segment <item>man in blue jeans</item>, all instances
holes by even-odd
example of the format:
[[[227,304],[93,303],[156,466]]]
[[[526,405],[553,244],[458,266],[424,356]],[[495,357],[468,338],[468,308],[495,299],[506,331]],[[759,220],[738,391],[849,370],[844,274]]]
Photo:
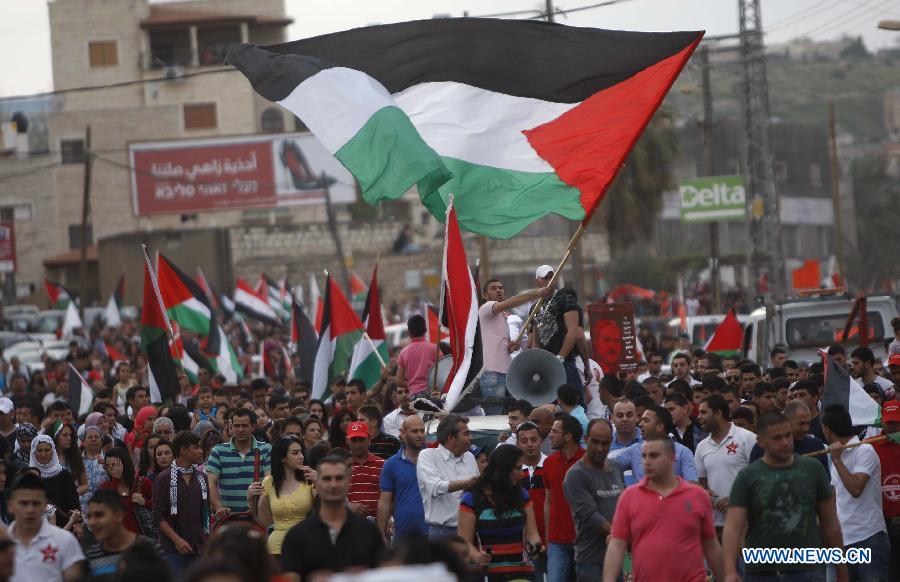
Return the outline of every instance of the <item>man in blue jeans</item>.
[[[520,349],[516,338],[510,338],[510,332],[507,320],[509,310],[534,300],[549,297],[551,289],[547,287],[527,291],[505,299],[505,290],[502,282],[498,279],[491,279],[483,286],[483,295],[485,302],[479,309],[479,318],[482,338],[484,369],[479,383],[482,398],[502,399],[506,397],[506,375],[511,359],[510,353]],[[504,414],[504,407],[501,402],[484,405],[486,415],[495,415]]]

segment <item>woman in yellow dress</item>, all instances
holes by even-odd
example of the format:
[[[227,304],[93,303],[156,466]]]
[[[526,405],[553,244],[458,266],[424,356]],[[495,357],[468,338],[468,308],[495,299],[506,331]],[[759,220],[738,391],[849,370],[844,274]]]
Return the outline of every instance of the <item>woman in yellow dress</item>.
[[[301,439],[294,435],[287,435],[277,440],[272,449],[271,465],[272,473],[261,482],[252,483],[248,489],[248,501],[251,512],[258,523],[265,527],[274,525],[273,530],[268,539],[269,551],[276,556],[280,555],[282,543],[287,531],[304,519],[312,510],[314,495],[313,484],[317,478],[316,471],[304,464],[304,453]]]

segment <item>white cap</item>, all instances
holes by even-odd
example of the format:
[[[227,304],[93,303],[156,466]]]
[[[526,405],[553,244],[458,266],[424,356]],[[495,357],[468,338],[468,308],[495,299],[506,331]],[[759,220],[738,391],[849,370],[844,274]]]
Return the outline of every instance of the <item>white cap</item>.
[[[535,277],[538,279],[543,279],[554,272],[554,268],[552,266],[544,264],[537,268],[535,272]]]
[[[0,411],[4,414],[10,414],[14,409],[14,403],[8,398],[4,397],[0,399]]]

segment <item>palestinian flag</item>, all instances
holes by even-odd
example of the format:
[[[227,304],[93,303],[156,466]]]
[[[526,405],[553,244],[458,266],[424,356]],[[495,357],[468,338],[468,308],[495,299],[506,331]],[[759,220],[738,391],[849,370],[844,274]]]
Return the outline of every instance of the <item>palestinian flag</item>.
[[[449,338],[449,334],[442,329],[440,316],[436,307],[429,303],[425,303],[424,307],[427,330],[426,336],[427,340],[430,344],[435,345],[440,341],[444,341]]]
[[[415,183],[423,203],[432,214],[443,221],[451,191],[462,228],[496,238],[509,238],[540,217],[552,212],[577,221],[591,216],[624,161],[702,37],[702,32],[645,33],[572,27],[552,23],[498,19],[448,18],[369,26],[264,48],[244,44],[231,50],[226,61],[242,71],[259,94],[296,114],[357,179],[365,199],[371,203],[398,198]]]
[[[104,312],[104,319],[106,326],[116,328],[122,325],[120,310],[124,296],[125,276],[126,275],[122,274],[116,287],[110,297]]]
[[[170,327],[166,314],[162,309],[162,301],[155,288],[149,257],[145,253],[144,285],[141,324],[141,348],[147,357],[149,365],[148,376],[151,401],[155,403],[167,401],[176,397],[180,391],[180,385],[176,369],[176,365],[171,353],[166,331]]]
[[[157,260],[157,278],[161,295],[169,317],[172,321],[177,321],[180,327],[202,336],[211,335],[211,327],[214,321],[212,307],[202,287],[159,252]]]
[[[91,411],[95,395],[93,390],[89,384],[73,365],[69,362],[68,386],[69,384],[68,402],[73,413],[76,418]]]
[[[299,354],[299,367],[300,377],[309,382],[312,378],[316,358],[317,346],[317,333],[311,321],[298,303],[294,302],[292,306],[291,331],[290,345],[292,350]]]
[[[280,326],[281,324],[279,316],[270,305],[267,297],[260,296],[247,282],[239,277],[236,282],[234,297],[235,307],[248,316],[261,322],[274,326]]]
[[[368,289],[365,284],[355,272],[351,272],[350,281],[350,301],[354,308],[359,312],[366,307]]]
[[[705,346],[705,351],[715,353],[721,356],[740,355],[743,339],[743,328],[737,318],[733,308],[727,312],[725,319],[719,325]]]
[[[854,378],[841,366],[836,363],[834,359],[826,356],[825,377],[825,384],[821,399],[821,408],[823,412],[828,405],[839,404],[849,411],[854,426],[871,425],[880,426],[881,418],[881,407],[864,390],[861,384]]]
[[[312,398],[320,399],[329,396],[331,381],[346,370],[353,352],[353,347],[360,338],[365,327],[334,280],[328,275],[326,279],[322,322],[319,330],[316,356],[313,375]]]
[[[113,347],[111,344],[104,342],[103,346],[106,357],[110,359],[113,362],[125,361],[129,361],[129,359]]]
[[[215,327],[216,343],[218,348],[216,352],[212,353],[208,350],[208,343],[202,346],[207,357],[216,372],[223,375],[229,384],[237,384],[240,379],[244,376],[243,369],[231,344],[222,327],[218,323]]]
[[[280,308],[285,314],[285,320],[290,320],[291,314],[291,307],[294,301],[294,300],[290,285],[286,277],[285,277],[280,280],[278,287],[278,295]]]
[[[445,409],[452,412],[459,401],[465,394],[466,389],[473,383],[483,367],[483,358],[478,310],[479,306],[478,299],[479,295],[466,259],[465,251],[455,212],[455,207],[451,205],[447,216],[443,268],[443,279],[445,303],[444,309],[450,333],[449,339],[453,364],[443,390],[445,397]]]
[[[195,384],[199,381],[198,371],[202,368],[207,370],[212,373],[214,370],[205,357],[195,345],[189,341],[185,343],[180,332],[180,328],[177,321],[171,320],[174,341],[170,343],[170,349],[173,358],[181,369],[185,372],[192,383]]]
[[[310,312],[313,316],[313,321],[317,332],[321,327],[322,319],[324,308],[324,301],[322,297],[314,274],[310,274],[310,299],[309,308]]]
[[[261,298],[266,298],[270,306],[275,312],[281,320],[288,320],[290,315],[289,310],[284,306],[282,302],[280,286],[272,281],[268,276],[262,273],[257,288],[257,293]]]
[[[215,308],[221,308],[218,291],[217,293],[206,278],[202,268],[198,267],[197,272],[196,280],[198,284],[202,289],[206,295],[211,305]]]
[[[377,264],[376,264],[368,290],[362,317],[366,328],[366,332],[371,342],[363,338],[358,341],[354,349],[350,366],[349,379],[360,379],[364,382],[367,389],[371,388],[379,381],[383,363],[389,359],[377,280]],[[377,348],[378,354],[373,350],[373,345]]]
[[[73,291],[58,283],[45,278],[44,281],[46,291],[50,301],[51,309],[63,310],[67,308],[69,303],[73,301],[76,295]]]

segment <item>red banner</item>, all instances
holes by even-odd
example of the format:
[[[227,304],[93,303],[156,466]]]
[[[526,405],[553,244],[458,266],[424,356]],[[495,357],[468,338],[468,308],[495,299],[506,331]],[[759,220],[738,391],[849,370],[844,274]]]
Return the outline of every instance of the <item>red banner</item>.
[[[132,144],[130,150],[135,214],[139,216],[161,214],[183,214],[201,211],[241,209],[317,203],[324,203],[326,186],[330,187],[333,202],[355,202],[355,191],[352,177],[311,134],[281,134],[276,136],[260,136]]]
[[[16,271],[16,252],[15,237],[14,222],[10,221],[0,222],[0,273],[12,273]]]
[[[633,321],[634,308],[632,303],[596,303],[587,305],[590,328],[593,358],[600,366],[605,374],[632,371],[636,370],[638,362],[637,353],[637,343]]]

